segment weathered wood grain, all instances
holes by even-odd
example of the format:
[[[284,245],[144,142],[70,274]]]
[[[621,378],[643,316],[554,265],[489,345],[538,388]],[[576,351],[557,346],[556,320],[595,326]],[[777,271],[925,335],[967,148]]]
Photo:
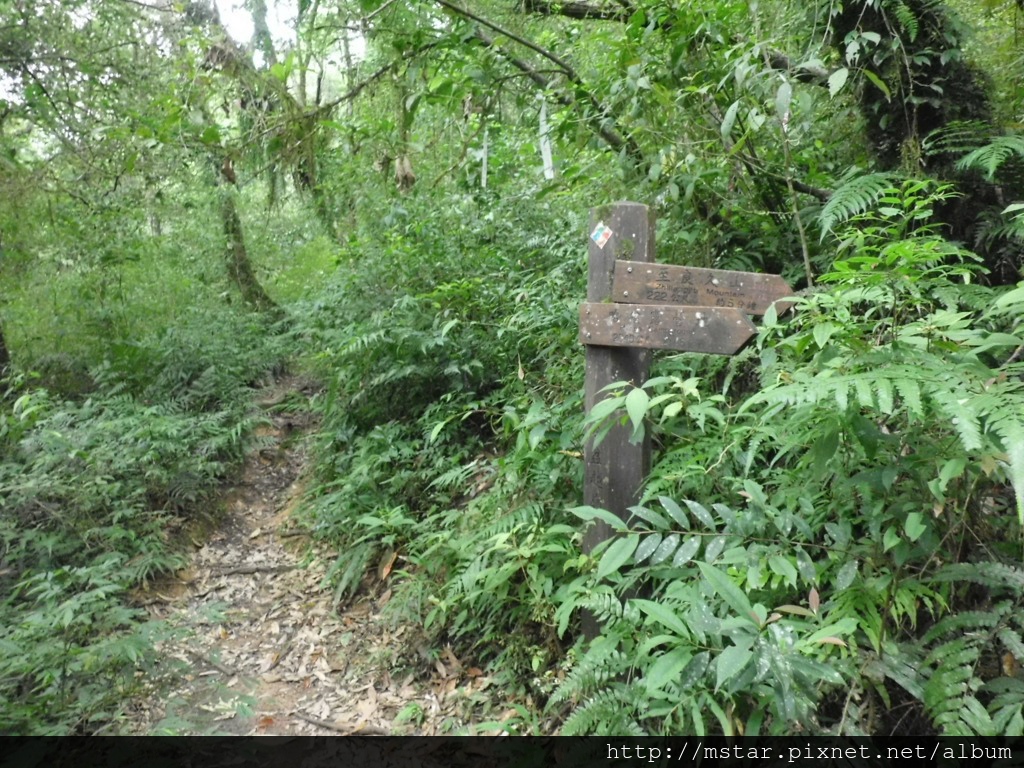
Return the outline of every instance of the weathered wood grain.
[[[743,311],[734,308],[630,305],[587,302],[580,306],[580,340],[583,344],[617,347],[632,347],[646,349],[660,349],[729,355],[736,354],[756,332],[756,328]]]
[[[624,519],[629,516],[628,507],[638,504],[640,488],[650,468],[650,444],[648,439],[639,444],[629,443],[630,429],[615,425],[598,447],[589,439],[584,448],[585,473],[584,504],[610,510]],[[616,261],[620,258],[627,258],[639,263],[652,260],[654,255],[654,222],[645,205],[625,202],[591,210],[591,231],[602,221],[613,233],[603,248],[589,239],[588,301],[594,302],[607,301],[610,297]],[[639,386],[648,378],[651,353],[642,349],[608,346],[586,346],[585,405],[587,412],[607,394],[602,388],[615,381],[629,381]],[[584,551],[589,552],[612,534],[608,524],[599,522],[586,531],[583,544]],[[593,624],[585,620],[587,633],[593,634]]]
[[[637,261],[618,261],[615,266],[611,300],[620,303],[696,306],[734,308],[753,315],[763,315],[774,302],[780,315],[790,308],[791,302],[779,300],[793,294],[792,288],[778,275],[645,263]]]

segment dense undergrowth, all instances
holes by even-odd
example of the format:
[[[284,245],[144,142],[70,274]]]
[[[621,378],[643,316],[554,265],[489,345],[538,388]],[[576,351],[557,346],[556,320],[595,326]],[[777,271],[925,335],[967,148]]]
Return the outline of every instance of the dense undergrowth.
[[[465,662],[485,667],[518,702],[500,728],[520,733],[876,733],[880,732],[1019,733],[1024,729],[1024,685],[1015,666],[1024,655],[1024,572],[1020,571],[1024,425],[1019,349],[1023,290],[985,288],[974,257],[929,223],[930,210],[955,192],[949,186],[887,178],[850,183],[871,187],[829,220],[838,234],[827,273],[783,318],[769,312],[754,343],[736,358],[663,354],[643,388],[622,384],[599,414],[652,433],[657,457],[641,505],[626,523],[580,505],[583,436],[603,424],[582,421],[582,350],[577,341],[577,306],[585,292],[585,206],[578,200],[504,200],[454,196],[444,214],[413,195],[403,202],[405,215],[354,232],[327,268],[323,241],[310,236],[307,258],[278,272],[325,270],[324,285],[286,297],[289,320],[277,327],[222,305],[105,341],[97,363],[11,379],[2,429],[3,584],[0,728],[19,733],[93,732],[111,722],[148,668],[159,626],[145,623],[126,599],[128,589],[181,564],[181,534],[194,520],[216,516],[216,487],[242,455],[251,422],[250,388],[289,353],[325,383],[317,402],[323,416],[303,520],[339,553],[329,576],[339,608],[373,579],[388,579],[390,617],[424,631],[410,647],[440,653],[449,644]],[[596,516],[613,523],[617,535],[590,556],[580,551],[581,532]],[[583,610],[597,617],[604,630],[590,642],[578,633]],[[483,698],[465,702],[486,728],[492,715]],[[423,658],[396,652],[388,663],[418,667]],[[658,229],[670,243],[675,226],[669,218]]]
[[[645,387],[620,386],[600,413],[652,432],[658,451],[643,503],[625,523],[579,505],[585,429],[581,416],[582,352],[577,340],[577,306],[584,293],[584,210],[519,200],[513,217],[502,216],[502,203],[465,197],[445,215],[410,216],[351,237],[324,286],[289,304],[290,321],[275,330],[251,315],[213,307],[167,327],[109,341],[99,364],[77,373],[65,396],[25,376],[11,380],[4,420],[0,491],[4,497],[3,731],[44,733],[89,732],[111,721],[151,660],[154,632],[124,598],[128,589],[181,564],[180,533],[198,517],[215,516],[217,484],[241,456],[252,422],[249,389],[288,352],[300,351],[325,385],[318,402],[323,415],[304,520],[339,552],[330,577],[339,607],[366,584],[367,573],[389,574],[391,618],[424,628],[416,647],[445,648],[489,669],[520,702],[501,727],[518,732],[609,733],[864,733],[929,729],[939,733],[1020,733],[1024,692],[1014,661],[1022,657],[1021,500],[1024,434],[1020,362],[1006,361],[1019,345],[1024,292],[984,287],[971,253],[951,244],[928,222],[928,211],[954,191],[924,182],[877,185],[871,201],[836,215],[838,254],[819,288],[804,293],[788,317],[769,313],[754,344],[737,357],[662,356]],[[589,557],[578,548],[587,519],[612,520],[617,536]],[[583,609],[598,617],[604,631],[588,643],[577,632]],[[422,659],[396,656],[391,663],[416,666]],[[483,700],[466,702],[487,720]]]
[[[585,507],[579,517],[609,519],[619,533],[601,555],[596,574],[577,580],[577,596],[560,608],[564,626],[571,605],[587,605],[606,625],[552,701],[571,704],[563,733],[864,733],[1019,734],[1024,726],[1024,687],[1014,662],[1021,652],[1022,551],[1024,410],[1020,363],[1004,364],[1021,342],[1019,327],[1024,291],[997,292],[971,283],[973,255],[949,244],[926,222],[931,209],[950,190],[915,181],[881,191],[884,212],[853,217],[825,286],[800,299],[787,322],[768,315],[755,345],[716,376],[695,359],[685,372],[654,379],[627,415],[639,427],[644,414],[655,417],[659,433],[671,435],[646,487],[645,501],[627,524]],[[630,406],[627,387],[618,394],[620,409]]]
[[[1019,3],[987,3],[975,45],[943,1],[830,3],[617,3],[636,10],[579,19],[525,10],[586,5],[478,2],[485,25],[451,3],[312,3],[295,20],[295,48],[250,56],[199,3],[151,19],[146,4],[75,1],[3,15],[0,66],[0,366],[11,352],[0,412],[0,732],[94,733],[110,727],[148,669],[158,632],[127,599],[129,590],[181,564],[189,526],[216,516],[218,485],[243,456],[254,419],[249,396],[263,375],[288,361],[321,379],[320,426],[302,519],[337,554],[328,578],[339,609],[361,589],[378,589],[392,620],[423,631],[385,661],[429,671],[423,657],[450,651],[509,692],[517,713],[491,713],[483,697],[465,702],[485,731],[580,734],[1024,734],[1024,285],[1021,278],[1023,231],[1020,49],[1005,20],[1019,18]],[[753,342],[736,357],[658,354],[650,381],[617,384],[589,424],[584,422],[577,307],[585,295],[587,210],[625,197],[648,203],[657,216],[658,261],[781,273],[799,293],[789,314],[767,313]],[[652,436],[656,462],[629,520],[582,506],[583,440],[612,420]],[[595,552],[581,552],[582,531],[600,518],[616,533]],[[990,99],[970,58],[988,64],[997,85]],[[358,28],[367,58],[358,62],[341,30]],[[584,612],[603,627],[595,639],[581,637]]]
[[[755,344],[734,360],[692,355],[664,357],[638,399],[629,386],[611,394],[622,418],[653,431],[660,450],[641,506],[608,544],[589,558],[578,550],[583,521],[608,514],[580,507],[582,352],[576,338],[576,306],[584,294],[582,214],[510,230],[474,217],[475,205],[392,231],[383,242],[356,242],[326,294],[297,314],[328,387],[321,404],[325,418],[307,513],[311,527],[340,548],[332,574],[339,604],[357,591],[366,573],[394,571],[389,611],[421,626],[437,652],[447,643],[490,669],[521,698],[522,710],[502,727],[537,733],[559,722],[563,733],[866,733],[928,729],[943,733],[1018,733],[1024,725],[1024,687],[1012,663],[1024,648],[1018,619],[1024,588],[1020,569],[1024,426],[1020,363],[1004,363],[1019,344],[1024,293],[982,287],[973,255],[947,242],[927,220],[933,207],[954,193],[948,187],[909,181],[899,186],[878,185],[869,202],[838,211],[839,254],[821,287],[802,297],[788,318],[769,314]],[[588,645],[576,633],[582,608],[601,619],[604,632]],[[532,212],[518,204],[519,221],[549,213],[543,203]]]
[[[0,575],[0,731],[7,733],[55,734],[92,732],[115,721],[153,660],[153,641],[164,629],[144,621],[144,613],[131,607],[127,591],[184,564],[188,531],[217,518],[219,485],[239,460],[254,419],[249,402],[250,388],[283,360],[283,346],[261,321],[225,310],[201,312],[173,327],[112,341],[101,363],[74,375],[73,396],[42,387],[31,374],[10,380],[0,427],[0,538],[4,562]]]
[[[450,640],[474,658],[490,662],[508,681],[525,671],[539,679],[554,672],[564,652],[553,630],[554,599],[568,561],[575,557],[569,508],[577,499],[581,474],[581,368],[576,341],[576,309],[585,279],[578,245],[583,216],[560,217],[549,206],[517,201],[515,218],[503,219],[500,203],[482,220],[479,203],[468,197],[448,216],[423,217],[421,224],[397,228],[385,238],[352,243],[333,284],[313,304],[299,307],[299,333],[317,354],[316,366],[326,383],[316,476],[305,512],[313,529],[340,547],[333,574],[338,603],[357,591],[368,568],[398,554],[398,587],[389,607],[397,619],[422,625],[432,648]],[[456,221],[475,223],[453,231]]]

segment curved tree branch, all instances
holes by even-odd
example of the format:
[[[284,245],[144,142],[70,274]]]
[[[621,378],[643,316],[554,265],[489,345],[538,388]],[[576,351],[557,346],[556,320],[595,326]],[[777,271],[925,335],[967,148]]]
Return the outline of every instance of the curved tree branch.
[[[571,80],[578,93],[582,93],[594,112],[583,117],[597,134],[612,150],[624,152],[635,164],[640,165],[643,161],[643,152],[633,139],[620,133],[612,127],[614,120],[607,109],[603,107],[580,80]],[[554,87],[552,81],[527,62],[507,52],[498,45],[495,40],[478,29],[473,38],[518,69],[543,90],[551,92],[555,100],[563,106],[574,107],[577,103],[576,97],[562,89]]]
[[[600,20],[622,22],[627,20],[632,12],[632,8],[626,3],[620,3],[620,7],[616,8],[601,7],[585,2],[548,2],[548,0],[523,0],[523,10],[528,13],[549,16],[561,16],[581,20]]]
[[[458,6],[446,0],[434,0],[440,5],[459,15],[472,20],[532,50],[560,67],[568,78],[574,82],[580,83],[580,78],[573,68],[559,57],[534,43],[507,30],[493,22]]]
[[[473,37],[486,47],[492,50],[529,77],[535,83],[543,89],[552,91],[555,99],[564,106],[575,106],[580,98],[589,106],[591,113],[583,117],[596,133],[613,149],[624,152],[636,164],[643,163],[643,154],[638,145],[630,138],[624,136],[608,124],[614,122],[614,117],[606,106],[601,104],[573,67],[555,54],[528,40],[476,14],[458,6],[448,0],[435,0],[436,3],[458,15],[471,20],[535,52],[556,65],[575,90],[575,95],[553,87],[552,81],[538,72],[531,64],[504,51],[490,36],[478,29]]]
[[[549,0],[523,0],[522,8],[525,13],[546,16],[559,16],[581,20],[595,20],[627,22],[636,9],[628,0],[619,0],[618,8],[605,7],[586,2],[571,1],[563,2],[553,2]],[[781,51],[770,49],[765,51],[766,64],[771,69],[788,71],[792,78],[800,82],[827,87],[828,79],[832,72],[820,65],[805,63],[794,66],[789,56]],[[672,28],[671,20],[657,24],[659,30],[668,31]]]
[[[336,106],[352,99],[359,95],[363,90],[386,74],[392,71],[404,62],[439,45],[439,41],[435,41],[406,52],[400,57],[379,68],[344,94],[330,101],[326,102],[315,109],[314,113],[319,114],[328,112]]]
[[[832,191],[810,185],[800,181],[795,178],[791,180],[792,185],[795,190],[814,197],[822,202],[827,202],[832,196]]]

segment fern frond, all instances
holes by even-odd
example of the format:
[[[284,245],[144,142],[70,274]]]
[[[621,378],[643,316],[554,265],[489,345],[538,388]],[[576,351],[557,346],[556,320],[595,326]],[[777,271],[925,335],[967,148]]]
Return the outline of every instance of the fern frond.
[[[1014,155],[1024,158],[1024,135],[1009,135],[995,138],[986,145],[972,151],[957,162],[957,168],[961,170],[980,170],[984,172],[987,179],[992,181],[999,167]]]
[[[1020,525],[1024,525],[1024,415],[1019,409],[1015,412],[1007,408],[991,414],[989,421],[989,426],[1000,438],[1008,458],[1009,478],[1014,491]]]
[[[379,328],[351,338],[346,345],[340,352],[340,356],[356,356],[375,346],[391,341],[391,337],[390,328]]]
[[[919,32],[919,22],[917,17],[911,9],[901,0],[895,0],[892,6],[892,11],[904,32],[911,43],[915,41]]]
[[[975,668],[980,656],[980,644],[967,638],[958,638],[939,646],[930,653],[928,661],[938,664],[924,688],[923,702],[941,734],[947,736],[993,735],[994,725],[988,713],[975,696],[973,688],[981,685],[975,675]],[[980,617],[980,612],[975,614],[975,619]]]
[[[874,649],[880,649],[883,639],[885,624],[880,607],[882,602],[877,590],[869,589],[865,587],[859,588],[855,585],[836,596],[835,601],[835,617],[851,617],[856,621],[859,629],[867,638]]]
[[[589,698],[567,718],[561,729],[561,735],[569,736],[613,734],[617,736],[643,736],[647,734],[632,715],[638,704],[644,700],[643,692],[636,683],[615,684]]]
[[[929,133],[922,142],[922,149],[925,155],[931,157],[944,154],[964,155],[980,147],[991,138],[991,125],[982,121],[952,121]]]
[[[966,611],[945,617],[934,625],[921,639],[922,644],[931,646],[921,667],[932,671],[922,693],[921,700],[941,735],[954,736],[987,735],[1006,735],[1024,729],[1022,688],[1016,680],[1002,677],[985,684],[980,669],[982,654],[988,654],[997,638],[1005,649],[1017,658],[1024,654],[1024,643],[1018,628],[1019,602],[1012,600],[1003,600],[983,610]],[[1018,598],[1024,589],[1024,574],[1019,569],[993,562],[957,564],[945,567],[933,579],[939,581],[970,581],[985,585],[997,593],[1008,585]],[[1000,694],[990,701],[988,710],[975,695],[982,690],[989,694]]]
[[[479,528],[478,540],[487,540],[499,535],[508,533],[517,529],[530,529],[544,524],[545,514],[543,505],[538,502],[529,502],[524,504],[511,504],[499,513],[496,518]],[[488,516],[481,515],[484,520]]]
[[[428,484],[428,488],[435,488],[443,490],[461,490],[467,485],[467,481],[479,471],[477,460],[473,460],[465,464],[458,464],[447,471],[438,475]]]
[[[912,379],[901,378],[893,381],[893,384],[901,397],[906,408],[908,417],[910,420],[923,418],[924,414],[924,410],[921,397],[921,389],[919,383]]]
[[[961,635],[992,630],[1001,622],[1005,614],[1010,608],[1012,604],[1003,602],[989,610],[979,611],[965,611],[947,616],[938,622],[926,632],[921,641],[926,644],[955,633],[958,640],[962,639]],[[937,650],[933,650],[927,661],[934,661],[942,658],[944,654],[949,652],[948,644]]]
[[[1024,659],[1024,641],[1019,631],[1006,626],[996,633],[1006,650],[1013,654],[1014,658],[1019,659]]]
[[[922,355],[918,365],[884,365],[873,370],[837,375],[829,370],[814,376],[796,375],[790,383],[766,387],[741,406],[741,412],[757,405],[774,406],[826,405],[832,400],[839,412],[845,413],[853,402],[862,409],[873,409],[890,416],[900,407],[905,407],[909,418],[926,418],[925,403],[930,404],[955,432],[965,452],[981,451],[993,443],[1007,454],[1007,476],[1014,490],[1019,518],[1024,525],[1024,415],[1018,406],[1022,392],[1020,382],[1012,381],[985,385],[972,369],[961,367],[951,369],[934,359]]]
[[[982,433],[977,410],[971,398],[960,396],[961,392],[944,389],[936,389],[931,394],[932,400],[938,405],[939,409],[955,429],[965,450],[970,452],[980,450],[982,446]]]
[[[974,563],[960,563],[948,565],[942,568],[929,579],[935,582],[956,582],[965,581],[982,585],[994,590],[1004,590],[1008,588],[1011,594],[1017,597],[1024,595],[1024,570],[1003,563],[988,561]]]
[[[632,624],[640,622],[641,614],[638,608],[628,601],[624,602],[614,594],[608,593],[596,593],[580,600],[578,606],[593,613],[598,620],[604,623],[610,628],[614,627],[620,620]]]
[[[903,403],[912,414],[919,417],[923,415],[922,393],[932,397],[948,389],[953,398],[952,384],[943,385],[936,370],[921,366],[891,365],[875,369],[837,376],[831,371],[825,371],[816,376],[794,376],[792,383],[769,386],[748,400],[740,410],[744,410],[757,404],[795,406],[814,403],[824,405],[833,400],[840,413],[849,408],[851,388],[858,406],[891,414],[896,407],[894,393],[901,395]],[[953,409],[958,406],[955,397],[949,407]],[[954,410],[950,417],[954,419],[958,412]]]
[[[822,241],[838,225],[847,221],[853,217],[869,210],[886,192],[891,191],[898,175],[888,172],[878,172],[850,178],[833,192],[827,203],[821,208],[818,218]]]
[[[978,228],[975,238],[974,246],[975,250],[995,248],[1000,240],[1019,241],[1024,240],[1024,217],[1018,210],[1015,215],[1004,218],[995,215],[995,212],[991,212],[981,219],[981,224]]]
[[[550,704],[556,704],[572,700],[580,700],[603,687],[608,681],[627,670],[631,662],[617,646],[617,638],[607,635],[596,639],[586,654],[569,673],[550,698]]]

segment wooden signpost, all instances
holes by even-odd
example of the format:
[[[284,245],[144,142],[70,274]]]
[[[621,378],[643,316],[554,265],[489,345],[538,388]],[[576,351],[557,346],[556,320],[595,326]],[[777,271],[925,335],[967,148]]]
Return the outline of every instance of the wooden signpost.
[[[734,308],[753,315],[761,315],[774,303],[779,314],[784,313],[792,303],[778,300],[793,293],[791,287],[778,275],[668,265],[648,264],[623,261],[616,264],[612,291],[613,301],[635,304],[658,304]]]
[[[646,206],[629,201],[591,210],[587,302],[580,307],[580,340],[586,347],[585,407],[588,413],[606,393],[601,390],[614,382],[627,381],[639,387],[648,378],[651,348],[731,355],[739,351],[757,330],[747,315],[763,315],[773,303],[780,314],[792,304],[781,299],[793,293],[781,276],[654,264],[654,224]],[[650,443],[647,437],[639,444],[629,443],[630,427],[616,424],[597,447],[588,439],[584,451],[585,468],[584,501],[586,505],[606,509],[627,520],[629,507],[639,503],[640,489],[650,467]],[[611,535],[611,526],[599,521],[585,535],[584,548],[588,553]],[[584,630],[590,636],[596,634],[592,619],[585,619]]]
[[[587,345],[660,349],[726,354],[735,354],[757,330],[742,311],[730,308],[626,305],[586,303],[581,306],[580,339]]]

